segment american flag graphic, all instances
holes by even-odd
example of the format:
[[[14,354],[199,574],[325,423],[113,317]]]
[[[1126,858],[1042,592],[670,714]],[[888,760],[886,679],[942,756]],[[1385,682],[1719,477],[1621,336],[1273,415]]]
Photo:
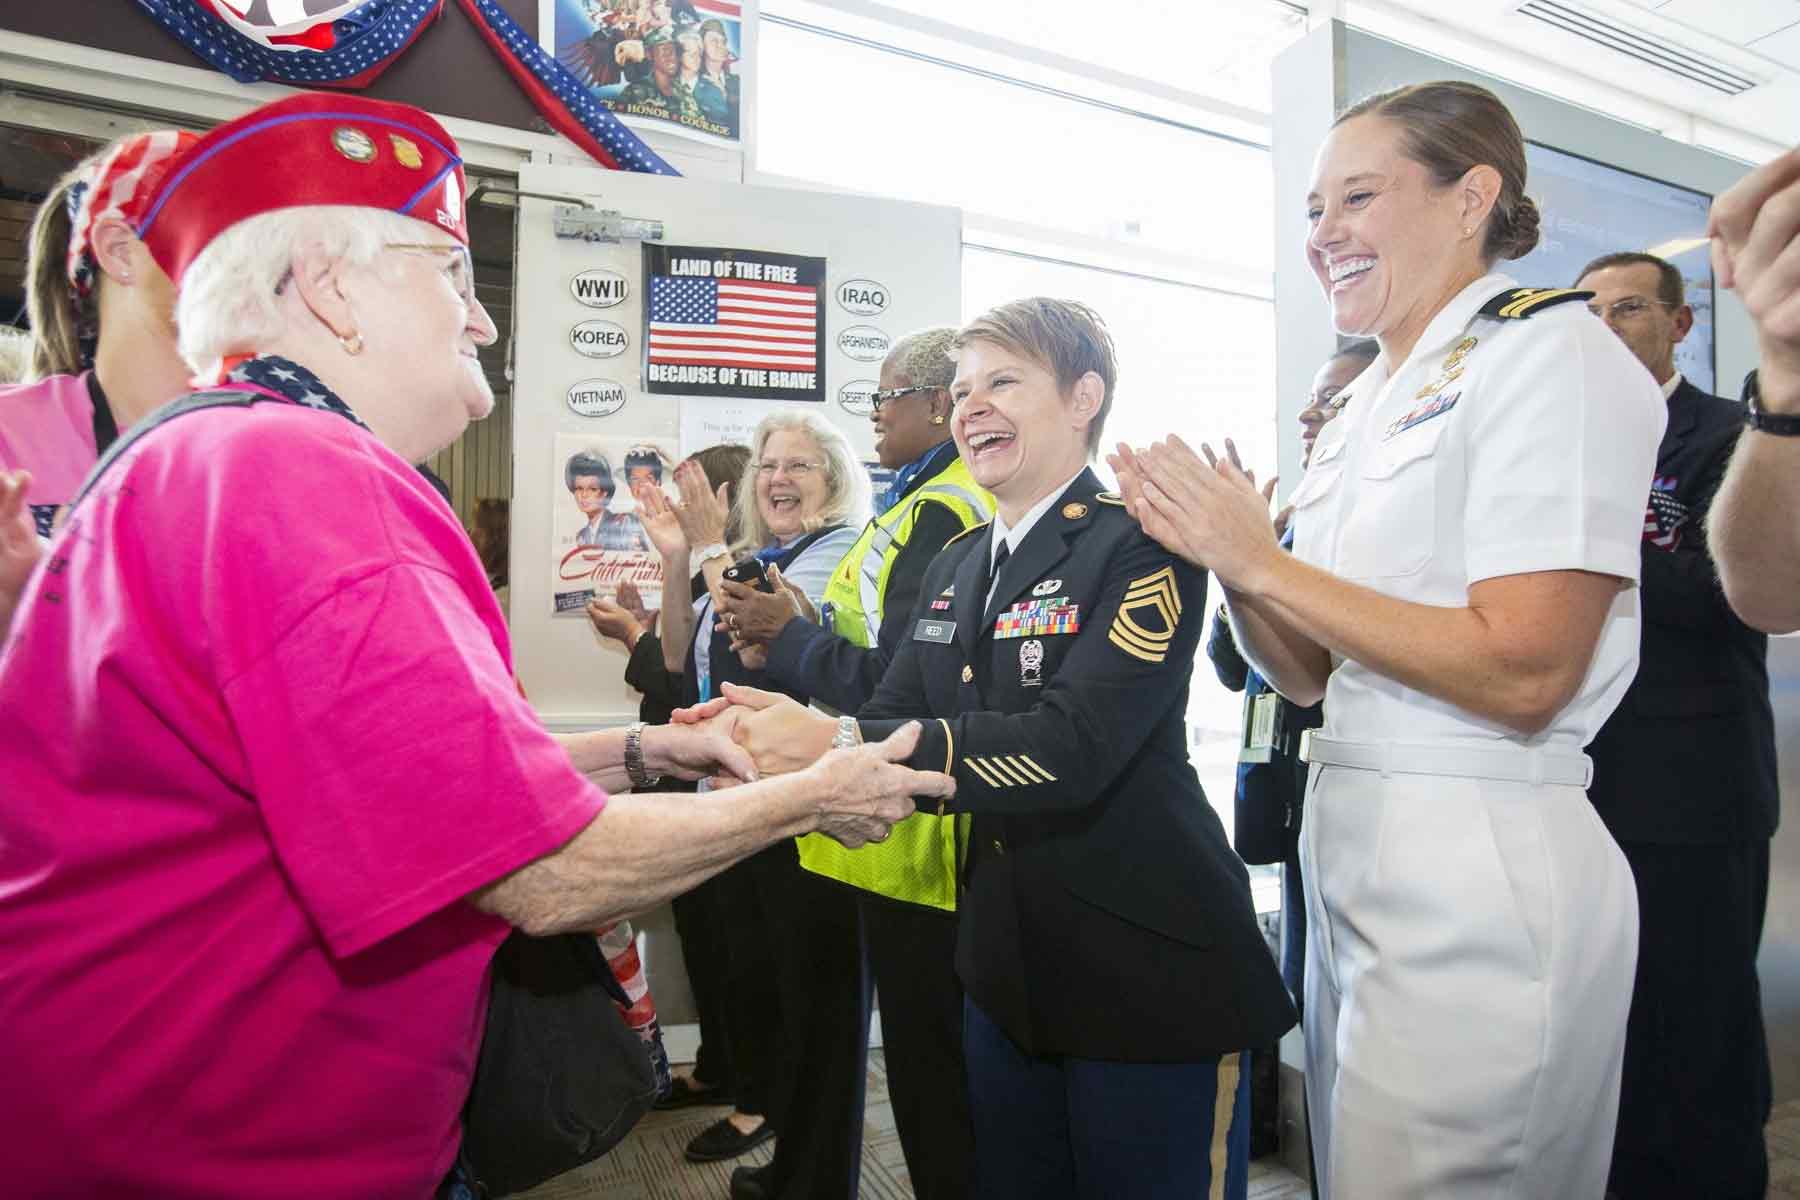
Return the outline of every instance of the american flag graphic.
[[[1677,548],[1681,540],[1683,528],[1689,517],[1689,508],[1673,494],[1679,482],[1675,477],[1658,476],[1654,478],[1646,509],[1643,537],[1646,542],[1668,552]]]
[[[747,280],[650,276],[648,357],[651,364],[710,366],[809,372],[818,371],[818,291],[816,287]]]

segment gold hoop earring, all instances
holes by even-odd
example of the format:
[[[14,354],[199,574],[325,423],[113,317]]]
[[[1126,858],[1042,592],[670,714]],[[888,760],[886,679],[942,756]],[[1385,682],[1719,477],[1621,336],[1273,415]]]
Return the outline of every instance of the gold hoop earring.
[[[338,339],[342,348],[347,355],[354,356],[360,355],[364,349],[364,341],[359,332],[354,331],[347,335],[338,335]]]
[[[1463,237],[1467,238],[1472,236],[1474,231],[1471,227],[1464,227],[1462,231]]]

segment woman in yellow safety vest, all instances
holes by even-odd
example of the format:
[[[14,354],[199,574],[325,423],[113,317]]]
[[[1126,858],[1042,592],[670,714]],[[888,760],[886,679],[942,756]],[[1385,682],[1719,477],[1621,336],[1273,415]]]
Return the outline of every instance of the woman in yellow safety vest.
[[[897,475],[861,536],[831,574],[818,622],[804,618],[784,587],[771,594],[727,582],[719,613],[740,644],[766,647],[768,679],[776,686],[850,714],[869,700],[904,636],[927,568],[947,540],[991,519],[993,502],[960,458],[950,433],[953,328],[917,332],[897,341],[884,363],[871,417],[879,462]],[[870,974],[883,999],[883,1036],[896,1123],[918,1200],[960,1200],[972,1193],[972,1144],[961,1053],[961,991],[954,974],[956,867],[968,818],[921,813],[904,822],[872,853],[832,853],[814,837],[801,839],[801,863],[809,869],[857,886]],[[740,1200],[778,1192],[780,1161],[768,1168],[740,1169],[731,1193]],[[862,1036],[868,1036],[868,1005],[864,1005]]]

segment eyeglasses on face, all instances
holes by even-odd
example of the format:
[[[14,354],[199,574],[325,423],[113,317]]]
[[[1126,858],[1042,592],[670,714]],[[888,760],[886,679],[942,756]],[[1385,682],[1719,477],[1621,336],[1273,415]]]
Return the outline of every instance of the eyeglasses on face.
[[[935,387],[923,386],[909,386],[895,389],[878,390],[871,394],[872,409],[874,413],[879,413],[885,404],[910,394],[924,392],[933,392],[941,390]]]
[[[460,298],[466,306],[473,307],[476,301],[474,287],[472,260],[468,247],[460,243],[389,243],[384,245],[384,249],[413,253],[447,254],[452,256],[446,266],[446,273]]]
[[[783,472],[789,477],[796,480],[803,479],[815,471],[823,467],[824,463],[799,459],[761,460],[754,466],[758,477],[768,478],[779,472]]]
[[[1641,317],[1656,307],[1676,307],[1675,303],[1635,296],[1623,298],[1605,306],[1593,304],[1586,305],[1590,312],[1604,320],[1614,323],[1627,323]]]

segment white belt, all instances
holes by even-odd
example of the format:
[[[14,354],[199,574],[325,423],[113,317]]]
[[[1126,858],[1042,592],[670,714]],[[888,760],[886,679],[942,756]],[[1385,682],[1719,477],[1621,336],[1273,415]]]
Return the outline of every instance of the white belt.
[[[1457,776],[1540,784],[1546,783],[1586,787],[1591,783],[1593,762],[1585,753],[1538,748],[1490,747],[1390,742],[1353,742],[1322,736],[1315,730],[1307,730],[1301,737],[1300,758],[1310,763],[1379,771],[1383,776],[1397,773]]]

